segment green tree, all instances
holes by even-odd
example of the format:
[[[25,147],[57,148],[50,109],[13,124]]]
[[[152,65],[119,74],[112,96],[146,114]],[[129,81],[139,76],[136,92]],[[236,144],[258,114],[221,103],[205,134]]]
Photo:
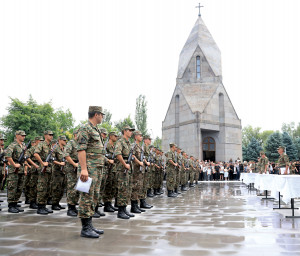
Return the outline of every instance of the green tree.
[[[110,111],[106,109],[103,110],[103,111],[105,115],[104,116],[103,123],[109,123],[107,124],[112,125],[111,121],[112,115]]]
[[[284,145],[286,149],[286,153],[288,156],[290,160],[297,160],[298,158],[298,151],[292,140],[292,139],[288,133],[287,132],[283,132],[282,137],[283,145]]]
[[[122,120],[118,120],[120,121],[115,122],[115,126],[118,131],[121,132],[123,127],[127,125],[131,127],[131,128],[135,128],[134,124],[129,114],[128,117],[127,117]]]
[[[278,160],[279,156],[278,152],[277,151],[278,147],[282,145],[282,137],[280,133],[278,132],[274,132],[276,133],[271,134],[268,138],[266,142],[265,148],[266,152],[266,156],[268,157],[270,161],[274,162]]]
[[[257,139],[253,138],[250,141],[250,142],[247,147],[247,153],[248,161],[257,161],[257,159],[260,155],[260,151],[262,151],[262,148],[260,143]]]
[[[10,143],[14,140],[14,134],[16,130],[24,130],[28,134],[27,139],[34,139],[35,136],[42,135],[44,130],[50,129],[54,132],[56,136],[66,132],[67,130],[72,128],[74,124],[74,120],[70,111],[68,110],[64,111],[59,108],[56,112],[53,107],[51,102],[46,103],[42,104],[38,104],[30,95],[27,102],[23,102],[16,98],[10,98],[11,101],[7,109],[9,113],[1,118],[1,126],[3,127],[4,133],[7,139],[6,145]]]
[[[242,150],[243,160],[245,161],[249,161],[249,159],[247,153],[247,147],[244,145],[242,145]]]
[[[139,95],[137,99],[136,100],[135,120],[135,121],[137,128],[143,135],[147,134],[147,102],[144,95]]]
[[[298,159],[300,159],[300,137],[297,137],[294,142],[296,149],[297,147],[298,155]]]
[[[260,140],[261,138],[263,148],[265,148],[266,144],[266,142],[269,136],[275,132],[272,130],[264,130],[266,131],[262,131],[260,134]]]
[[[162,146],[162,139],[161,138],[157,136],[154,141],[153,144],[155,147],[159,147],[161,150]]]
[[[259,127],[252,127],[250,124],[242,129],[242,143],[246,148],[252,139],[253,138],[261,142],[261,135],[260,137],[261,128]]]

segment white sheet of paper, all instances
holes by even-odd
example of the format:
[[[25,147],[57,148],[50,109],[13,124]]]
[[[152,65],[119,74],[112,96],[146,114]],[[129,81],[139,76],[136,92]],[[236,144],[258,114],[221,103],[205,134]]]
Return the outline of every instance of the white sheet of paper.
[[[75,189],[81,192],[83,192],[88,193],[92,182],[92,178],[88,177],[88,180],[86,182],[82,182],[80,179],[80,178],[79,176]]]

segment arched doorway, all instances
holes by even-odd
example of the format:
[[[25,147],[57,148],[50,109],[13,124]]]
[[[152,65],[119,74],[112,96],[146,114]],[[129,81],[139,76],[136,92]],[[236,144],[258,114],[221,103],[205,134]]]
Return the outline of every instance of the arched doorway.
[[[215,161],[215,153],[216,149],[215,140],[211,137],[205,137],[203,140],[202,146],[203,150],[203,160],[206,160]]]

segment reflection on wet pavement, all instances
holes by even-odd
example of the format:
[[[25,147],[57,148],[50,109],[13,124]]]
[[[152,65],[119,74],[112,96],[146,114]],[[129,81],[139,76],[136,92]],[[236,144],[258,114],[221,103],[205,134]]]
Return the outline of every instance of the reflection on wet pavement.
[[[179,255],[187,256],[194,255],[253,255],[257,256],[266,255],[300,255],[300,219],[286,219],[283,214],[291,215],[289,210],[273,211],[273,206],[276,202],[263,200],[257,196],[255,191],[249,191],[246,186],[238,182],[216,183],[201,183],[196,187],[175,198],[168,198],[164,195],[151,199],[147,199],[150,203],[155,204],[154,208],[129,220],[121,220],[116,218],[116,214],[106,213],[106,217],[93,220],[94,226],[104,228],[105,234],[99,239],[85,239],[80,237],[80,219],[67,217],[65,210],[46,216],[40,216],[26,206],[24,214],[7,214],[7,203],[2,203],[2,212],[0,212],[0,255],[28,255],[32,256],[63,255]],[[1,199],[5,198],[2,192]]]

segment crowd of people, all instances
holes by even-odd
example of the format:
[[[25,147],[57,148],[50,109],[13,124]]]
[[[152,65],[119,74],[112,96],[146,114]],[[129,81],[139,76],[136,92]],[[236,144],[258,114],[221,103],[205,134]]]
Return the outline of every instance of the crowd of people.
[[[167,153],[151,144],[152,138],[128,126],[123,127],[121,134],[114,131],[108,133],[105,129],[99,129],[97,125],[102,122],[104,114],[101,106],[90,106],[88,113],[89,121],[73,132],[73,139],[68,141],[65,135],[59,135],[57,141],[53,139],[53,132],[49,130],[44,131],[44,136],[37,136],[33,142],[25,144],[26,132],[22,130],[15,131],[15,139],[4,151],[4,137],[0,134],[0,161],[2,188],[6,182],[7,194],[8,212],[16,214],[24,211],[19,202],[21,195],[25,193],[25,204],[29,204],[29,208],[36,209],[36,214],[47,215],[66,208],[60,203],[66,190],[67,202],[67,215],[71,217],[80,217],[82,224],[81,237],[96,238],[105,231],[94,228],[91,219],[105,216],[105,212],[117,212],[117,217],[121,219],[129,219],[154,207],[146,202],[147,197],[153,197],[163,194],[163,181],[166,180],[167,196],[173,198],[193,187],[200,181],[238,180],[241,172],[275,173],[285,168],[284,175],[289,168],[299,174],[299,162],[290,164],[282,146],[278,150],[280,157],[277,164],[270,163],[263,151],[257,162],[244,162],[240,160],[216,163],[209,161],[201,161],[190,155],[174,143],[170,143],[170,149]],[[82,182],[86,182],[89,178],[93,179],[88,193],[76,191],[76,184],[79,178]],[[130,143],[130,139],[134,139],[134,143]],[[129,203],[131,208],[127,210]],[[51,205],[51,209],[45,206]],[[103,206],[103,212],[99,210]]]

